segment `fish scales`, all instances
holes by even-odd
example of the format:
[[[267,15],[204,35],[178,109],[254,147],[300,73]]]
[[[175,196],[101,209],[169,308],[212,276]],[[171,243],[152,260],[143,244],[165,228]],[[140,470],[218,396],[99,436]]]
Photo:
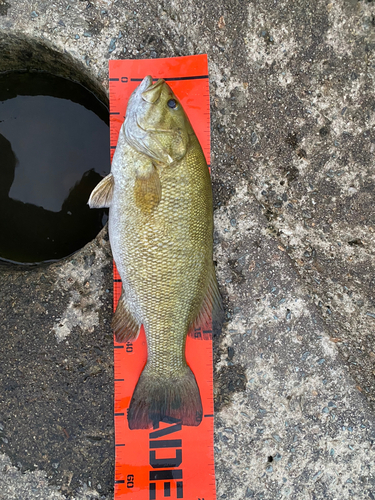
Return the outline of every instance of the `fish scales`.
[[[208,168],[200,176],[195,175],[197,155],[193,151],[176,165],[161,173],[160,179],[163,187],[163,195],[161,201],[152,216],[134,211],[134,192],[130,179],[128,183],[129,193],[121,198],[121,202],[114,206],[110,224],[111,242],[119,240],[120,253],[116,256],[117,244],[113,250],[115,261],[120,263],[118,270],[124,278],[125,295],[130,297],[134,289],[139,305],[130,308],[137,314],[138,307],[142,308],[142,316],[148,342],[148,362],[151,366],[155,361],[155,369],[164,370],[166,374],[181,366],[184,359],[181,353],[189,324],[195,311],[192,307],[199,299],[199,282],[204,283],[210,266],[207,258],[212,230],[212,223],[209,210],[212,203],[209,196],[202,196],[202,186],[207,185]],[[128,223],[118,231],[114,221],[121,221],[124,217]],[[181,183],[176,182],[178,178],[185,180],[190,189],[181,189]],[[133,237],[127,238],[121,231],[134,232]]]
[[[111,172],[94,190],[89,201],[90,207],[109,206],[109,236],[114,259],[122,280],[123,290],[113,321],[116,338],[120,343],[135,339],[142,323],[146,333],[148,357],[147,362],[136,387],[129,407],[128,418],[130,428],[147,428],[168,417],[179,418],[184,425],[198,425],[202,417],[201,399],[194,375],[186,363],[185,354],[186,337],[191,328],[208,324],[211,313],[218,322],[223,313],[212,260],[213,234],[212,192],[209,171],[199,142],[182,107],[168,85],[161,79],[153,85],[151,77],[146,77],[130,98],[125,121],[120,131],[117,148],[113,159]]]

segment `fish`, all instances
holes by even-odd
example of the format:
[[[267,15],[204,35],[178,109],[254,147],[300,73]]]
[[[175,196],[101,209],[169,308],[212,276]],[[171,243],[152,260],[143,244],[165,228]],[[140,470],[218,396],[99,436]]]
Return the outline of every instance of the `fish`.
[[[210,173],[200,144],[181,103],[168,84],[162,78],[153,83],[152,76],[146,76],[130,97],[124,122],[121,127],[110,173],[93,189],[88,203],[91,208],[109,207],[108,231],[113,257],[122,281],[122,292],[112,322],[116,341],[123,343],[136,340],[143,324],[147,341],[147,362],[140,376],[131,399],[128,411],[128,424],[130,429],[148,429],[162,421],[180,421],[182,425],[198,426],[202,418],[202,402],[196,379],[185,358],[186,338],[197,328],[211,326],[211,319],[218,331],[224,315],[213,260],[213,205]]]

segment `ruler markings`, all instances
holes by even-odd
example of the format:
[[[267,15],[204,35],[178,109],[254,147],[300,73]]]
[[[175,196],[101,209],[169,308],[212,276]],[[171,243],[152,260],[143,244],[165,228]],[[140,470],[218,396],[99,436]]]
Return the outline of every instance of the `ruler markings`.
[[[162,448],[181,447],[182,445],[182,441],[183,440],[180,439],[176,440],[170,440],[154,441],[150,441],[150,449]]]
[[[176,470],[163,470],[157,471],[159,470],[151,471],[149,473],[149,477],[151,481],[160,480],[181,479],[183,478],[183,472],[180,468]]]
[[[180,77],[161,77],[159,78],[163,79],[168,82],[177,81],[197,80],[202,79],[207,79],[210,77],[207,75],[196,75],[198,76]],[[130,81],[133,82],[140,82],[144,79],[142,78],[131,78]],[[159,79],[157,78],[153,78],[153,81],[157,81]]]
[[[122,483],[115,483],[115,500],[149,500],[163,498],[184,498],[190,500],[216,500],[215,489],[213,455],[212,344],[212,330],[199,329],[197,338],[188,337],[186,345],[186,358],[196,376],[202,398],[203,410],[203,420],[198,427],[181,426],[176,422],[160,422],[157,428],[152,429],[129,431],[126,418],[116,419],[115,428],[115,438],[116,448],[126,447],[126,454],[116,452],[115,477],[125,478]],[[110,80],[120,83],[110,87],[111,112],[117,114],[111,117],[111,157],[113,155],[127,102],[130,95],[145,75],[150,74],[154,76],[167,75],[164,79],[169,82],[187,113],[203,149],[208,165],[210,157],[210,136],[208,80],[206,56],[191,56],[187,57],[153,60],[110,61]],[[146,361],[146,342],[143,326],[138,339],[131,343],[114,345],[115,350],[115,381],[122,384],[115,384],[115,398],[116,416],[125,416],[135,385]],[[121,280],[114,265],[114,308],[121,294]],[[160,464],[163,470],[152,470],[149,464],[150,458]],[[174,460],[176,465],[166,469],[166,464]],[[165,480],[162,472],[173,477]],[[180,451],[183,461],[177,465]]]

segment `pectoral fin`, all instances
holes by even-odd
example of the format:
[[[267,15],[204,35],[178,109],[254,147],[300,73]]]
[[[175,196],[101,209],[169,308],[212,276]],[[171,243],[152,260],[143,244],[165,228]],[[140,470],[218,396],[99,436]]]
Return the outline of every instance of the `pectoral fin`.
[[[161,199],[161,191],[162,193],[161,185],[158,173],[152,162],[146,162],[142,167],[137,170],[134,191],[136,206],[142,210],[146,214],[150,214],[158,205]]]
[[[201,329],[204,337],[211,337],[211,331],[214,335],[218,335],[220,333],[222,324],[224,317],[224,313],[221,296],[218,287],[214,268],[212,265],[212,270],[206,294],[203,300],[201,308],[194,321],[193,321],[189,330],[189,336],[195,337],[196,330]]]
[[[134,341],[138,336],[140,328],[140,324],[134,317],[130,311],[126,302],[123,290],[112,321],[112,328],[116,337],[116,341],[121,343],[125,343],[129,341]]]
[[[114,184],[114,179],[111,173],[101,180],[101,181],[94,189],[91,194],[88,203],[91,208],[109,208],[112,200]]]

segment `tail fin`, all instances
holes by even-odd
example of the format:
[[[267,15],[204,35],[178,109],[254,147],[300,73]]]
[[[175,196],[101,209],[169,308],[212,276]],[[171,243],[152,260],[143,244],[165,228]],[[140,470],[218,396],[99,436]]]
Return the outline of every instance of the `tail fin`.
[[[129,429],[143,429],[151,427],[164,419],[171,418],[180,420],[183,425],[195,426],[199,425],[202,419],[202,405],[199,391],[194,374],[187,365],[182,374],[178,377],[158,378],[148,370],[147,365],[141,375],[136,387],[129,407],[128,416]]]

